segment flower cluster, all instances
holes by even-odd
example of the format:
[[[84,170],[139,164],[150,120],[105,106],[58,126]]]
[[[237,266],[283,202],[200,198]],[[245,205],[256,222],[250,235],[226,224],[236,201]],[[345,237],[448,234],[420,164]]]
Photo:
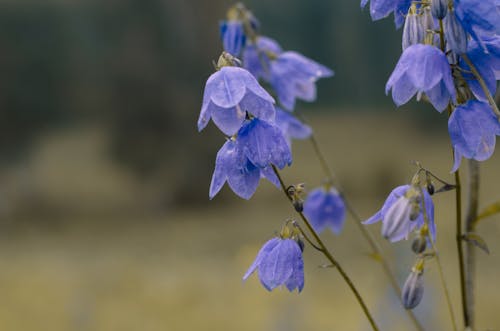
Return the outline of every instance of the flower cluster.
[[[397,26],[404,25],[402,37],[403,52],[386,85],[386,95],[392,90],[392,98],[397,106],[405,104],[415,95],[419,101],[423,96],[440,112],[446,109],[452,114],[449,118],[449,132],[455,153],[454,172],[459,168],[461,157],[483,161],[489,158],[494,150],[500,113],[497,107],[492,101],[491,95],[495,95],[497,82],[500,78],[500,13],[496,0],[433,0],[419,1],[397,0],[370,0],[370,14],[374,20],[388,16],[393,11],[395,15]],[[365,6],[368,0],[364,0],[360,3]]]

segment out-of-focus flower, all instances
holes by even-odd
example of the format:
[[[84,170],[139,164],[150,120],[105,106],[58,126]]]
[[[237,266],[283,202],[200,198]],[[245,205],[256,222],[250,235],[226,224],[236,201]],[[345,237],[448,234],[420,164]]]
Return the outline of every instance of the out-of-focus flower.
[[[263,79],[268,82],[270,78],[270,61],[283,52],[279,44],[274,40],[268,37],[262,36],[257,36],[255,42],[248,42],[243,52],[242,58],[244,67],[258,79]]]
[[[456,171],[460,165],[462,157],[479,161],[483,161],[491,157],[495,149],[496,135],[500,135],[500,124],[498,119],[493,112],[489,104],[479,101],[471,100],[466,103],[457,107],[450,116],[448,124],[448,128],[454,152],[455,159],[452,171]]]
[[[486,48],[482,40],[484,36],[500,35],[500,11],[495,0],[454,0],[454,6],[457,17],[463,27],[472,37],[475,40],[486,50]]]
[[[467,35],[465,30],[456,17],[455,10],[452,8],[444,19],[444,32],[446,39],[448,48],[457,54],[464,54],[467,50]]]
[[[395,23],[398,28],[401,26],[404,20],[404,16],[408,11],[411,4],[411,0],[370,0],[370,7],[369,9],[371,18],[375,21],[387,17],[392,12],[394,13]],[[364,8],[367,4],[369,0],[361,0],[361,7]]]
[[[448,5],[449,0],[431,0],[431,11],[433,16],[437,19],[442,19],[447,15]]]
[[[327,227],[334,233],[339,234],[343,227],[345,220],[345,204],[339,193],[333,187],[327,190],[324,188],[316,188],[309,193],[304,203],[304,213],[307,217],[316,231],[320,233]]]
[[[445,54],[437,48],[433,46],[420,44],[416,44],[405,49],[398,62],[386,85],[386,95],[392,89],[392,97],[396,105],[399,106],[406,103],[416,94],[425,93],[429,100],[436,110],[443,111],[450,101],[454,101],[456,97],[456,93],[449,64]]]
[[[423,262],[421,259],[413,268],[411,272],[407,278],[402,289],[402,300],[403,304],[406,309],[412,309],[416,307],[420,303],[422,299],[424,290],[423,275]]]
[[[311,127],[303,123],[294,116],[289,112],[281,109],[277,107],[276,112],[275,124],[280,128],[287,141],[290,146],[291,144],[291,139],[305,139],[311,136],[312,132]]]
[[[253,263],[245,274],[242,280],[246,280],[254,271],[258,270],[258,276],[263,286],[270,291],[284,284],[291,293],[296,287],[300,293],[304,286],[304,266],[303,262],[302,251],[298,243],[293,239],[273,238],[264,244]]]

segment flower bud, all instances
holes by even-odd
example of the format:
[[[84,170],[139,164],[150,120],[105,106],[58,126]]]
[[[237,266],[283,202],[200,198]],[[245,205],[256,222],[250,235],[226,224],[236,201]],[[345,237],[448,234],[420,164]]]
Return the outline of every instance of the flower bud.
[[[432,16],[430,7],[426,6],[421,9],[422,12],[421,17],[421,22],[423,29],[423,33],[424,43],[429,45],[433,45],[434,43],[434,37],[435,24],[433,16]]]
[[[424,287],[423,280],[423,262],[421,259],[412,270],[405,282],[402,291],[402,300],[403,304],[406,309],[412,309],[416,307],[420,302],[423,296]]]
[[[426,238],[422,236],[417,236],[413,241],[411,247],[412,251],[416,254],[420,254],[424,252],[426,248],[427,244],[427,240]]]
[[[403,30],[402,39],[402,49],[404,50],[410,46],[415,44],[422,43],[424,36],[424,32],[422,23],[420,17],[417,15],[415,3],[410,8],[406,17]]]
[[[467,48],[467,37],[466,33],[464,29],[456,17],[454,9],[450,9],[449,14],[445,17],[444,22],[444,31],[448,46],[448,48],[457,54],[462,54],[466,52]]]
[[[448,8],[448,0],[432,0],[431,3],[431,8],[432,14],[435,18],[440,20],[444,18],[446,16]]]

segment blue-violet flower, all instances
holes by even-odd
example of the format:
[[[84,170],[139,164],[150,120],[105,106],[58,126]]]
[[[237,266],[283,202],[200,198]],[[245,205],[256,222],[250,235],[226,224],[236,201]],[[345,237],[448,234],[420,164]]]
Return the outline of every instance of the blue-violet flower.
[[[266,81],[270,81],[270,61],[283,52],[279,44],[273,39],[263,36],[257,36],[255,43],[247,43],[242,56],[243,66],[258,79],[262,78]]]
[[[291,143],[291,139],[305,139],[311,136],[312,132],[311,127],[303,123],[294,116],[289,112],[276,107],[276,113],[275,124],[279,127],[287,141],[290,147]]]
[[[340,233],[343,227],[345,220],[345,204],[342,198],[336,189],[332,188],[328,190],[324,188],[316,188],[309,193],[304,203],[304,213],[308,218],[315,230],[320,233],[327,227],[336,234]]]
[[[237,57],[240,55],[241,51],[244,46],[246,41],[246,37],[244,29],[243,22],[236,20],[230,20],[228,21],[222,21],[219,26],[220,30],[220,34],[223,44],[224,50],[232,55]]]

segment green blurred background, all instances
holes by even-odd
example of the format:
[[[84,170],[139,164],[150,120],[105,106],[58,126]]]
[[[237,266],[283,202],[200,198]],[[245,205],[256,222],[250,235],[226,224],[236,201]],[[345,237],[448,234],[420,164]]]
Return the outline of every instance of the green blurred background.
[[[232,2],[192,0],[47,0],[0,0],[0,330],[185,330],[369,330],[368,324],[348,289],[333,270],[316,267],[326,262],[311,249],[306,248],[306,287],[300,295],[281,290],[267,293],[253,276],[245,285],[240,279],[262,244],[279,229],[283,221],[294,215],[279,191],[264,181],[251,201],[238,200],[227,187],[212,201],[208,201],[208,191],[215,155],[224,139],[212,124],[200,134],[195,130],[205,81],[213,71],[211,63],[221,52],[217,25]],[[400,52],[400,31],[395,31],[392,18],[372,23],[366,10],[361,12],[357,0],[246,1],[262,24],[262,33],[278,40],[285,49],[294,49],[336,70],[336,77],[319,82],[318,103],[299,103],[299,110],[310,120],[329,161],[359,213],[366,218],[377,210],[392,187],[409,181],[414,170],[409,161],[417,160],[450,181],[451,155],[445,117],[424,104],[410,104],[397,111],[383,88]],[[368,257],[369,250],[350,218],[341,237],[325,234],[327,242],[356,282],[383,330],[412,330],[377,263]],[[478,325],[482,330],[499,328],[498,307],[500,292],[494,287],[500,273],[498,215],[483,223],[478,230],[490,245],[491,255],[478,254]],[[453,193],[435,197],[440,251],[458,317],[460,313],[453,223]],[[426,271],[426,291],[423,302],[415,311],[428,330],[450,330],[450,326],[434,262],[429,262]],[[289,183],[305,182],[309,188],[321,184],[322,176],[309,142],[294,142],[294,165],[283,174]],[[497,153],[483,165],[482,207],[498,199],[500,157]],[[413,263],[408,241],[391,246],[383,243],[401,285]],[[379,225],[368,228],[378,237]]]

